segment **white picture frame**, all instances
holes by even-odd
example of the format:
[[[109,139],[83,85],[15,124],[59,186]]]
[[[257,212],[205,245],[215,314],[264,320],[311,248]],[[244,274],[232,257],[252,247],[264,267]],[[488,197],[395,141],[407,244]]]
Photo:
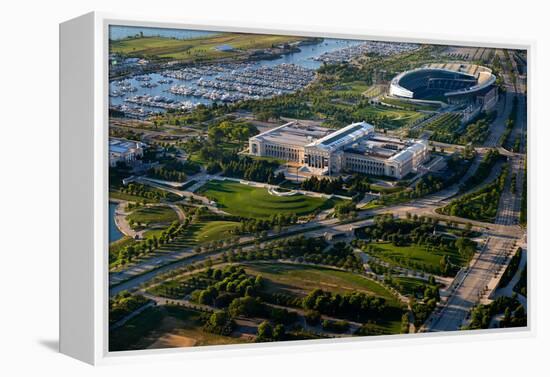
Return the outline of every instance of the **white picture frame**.
[[[469,340],[488,337],[494,339],[533,336],[535,326],[532,293],[528,297],[528,327],[519,329],[486,330],[446,333],[367,337],[322,340],[155,350],[108,352],[108,340],[108,203],[108,26],[115,25],[170,28],[216,31],[232,31],[274,34],[424,43],[526,49],[528,57],[528,87],[534,78],[531,66],[535,46],[533,41],[520,41],[508,38],[496,41],[479,38],[471,40],[435,34],[431,35],[350,29],[327,30],[284,25],[256,25],[252,22],[242,25],[221,21],[214,25],[194,20],[149,19],[113,14],[92,12],[60,24],[60,352],[91,364],[126,363],[154,358],[165,360],[192,358],[225,357],[232,355],[258,355],[275,352],[291,353],[297,350],[312,351],[351,347],[379,347],[403,343],[415,344]],[[528,290],[533,293],[532,285],[534,268],[529,270]],[[534,253],[531,249],[528,255],[528,265],[533,266]],[[528,136],[532,138],[531,119],[528,115]],[[533,219],[532,208],[529,204],[529,219]],[[532,111],[528,100],[528,114]],[[532,147],[527,153],[532,156]]]

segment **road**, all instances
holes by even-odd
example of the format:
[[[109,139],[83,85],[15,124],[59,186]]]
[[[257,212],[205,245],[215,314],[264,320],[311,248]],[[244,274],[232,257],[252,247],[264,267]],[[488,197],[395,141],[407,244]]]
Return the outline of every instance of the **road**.
[[[503,77],[505,93],[500,95],[499,102],[497,106],[498,114],[496,118],[490,126],[490,133],[485,141],[484,145],[488,147],[494,147],[498,146],[500,138],[506,127],[506,121],[508,118],[512,109],[513,99],[516,95],[516,89],[510,74],[507,72],[503,72]],[[496,51],[502,62],[505,58],[505,57],[501,49]]]
[[[484,248],[471,263],[470,267],[456,281],[449,297],[442,307],[430,316],[421,331],[433,332],[458,330],[466,323],[469,312],[480,300],[491,296],[515,251],[517,245],[525,236],[525,231],[517,225],[520,211],[523,183],[524,154],[511,154],[508,158],[510,172],[500,199],[495,222],[488,230],[492,231]],[[504,113],[509,115],[513,97],[517,96],[519,105],[515,127],[522,137],[520,152],[525,153],[526,117],[526,108],[524,92],[524,78],[520,78],[516,84],[512,83],[510,74],[506,73],[504,77],[506,91],[506,109]],[[486,146],[495,146],[505,126],[495,123],[491,126],[491,134],[487,141]],[[516,179],[515,192],[513,192],[511,182],[514,175]],[[503,121],[508,118],[497,117]]]
[[[515,239],[507,239],[503,237],[490,237],[483,251],[474,260],[470,266],[469,270],[456,284],[442,310],[432,315],[425,327],[424,331],[435,332],[457,330],[461,328],[470,311],[479,301],[482,293],[494,277],[494,272],[505,269],[507,257],[514,249]]]

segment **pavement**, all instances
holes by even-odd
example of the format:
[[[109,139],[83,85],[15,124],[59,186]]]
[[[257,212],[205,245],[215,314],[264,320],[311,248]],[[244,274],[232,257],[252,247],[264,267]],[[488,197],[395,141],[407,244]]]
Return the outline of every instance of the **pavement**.
[[[128,202],[123,200],[115,199],[110,199],[111,202],[116,202],[117,206],[115,210],[115,223],[120,232],[127,236],[133,238],[137,238],[135,237],[141,238],[145,230],[136,231],[131,228],[126,218],[130,214],[125,209]]]
[[[517,225],[519,216],[523,184],[524,154],[511,154],[508,159],[510,173],[506,181],[504,190],[500,200],[495,223],[487,227],[488,240],[484,248],[471,263],[470,268],[465,271],[455,283],[446,302],[428,318],[421,331],[426,332],[450,331],[458,330],[467,323],[469,312],[478,303],[482,300],[489,300],[516,249],[518,243],[524,239],[526,231]],[[523,92],[524,84],[520,78],[517,87],[511,81],[510,75],[506,74],[504,78],[507,91],[505,105],[497,119],[491,127],[491,133],[486,143],[490,147],[496,146],[504,129],[504,122],[510,113],[513,97],[517,95],[519,102],[518,111],[515,128],[524,136],[527,127]],[[511,176],[516,176],[516,193],[511,192]],[[520,152],[525,152],[525,142],[523,138]]]
[[[515,240],[510,240],[500,237],[491,237],[483,251],[473,260],[467,272],[451,288],[450,295],[441,310],[436,311],[428,320],[422,332],[434,332],[458,330],[465,324],[465,321],[471,309],[479,303],[482,294],[487,286],[494,277],[494,271],[504,270],[506,266],[506,256],[514,251]]]

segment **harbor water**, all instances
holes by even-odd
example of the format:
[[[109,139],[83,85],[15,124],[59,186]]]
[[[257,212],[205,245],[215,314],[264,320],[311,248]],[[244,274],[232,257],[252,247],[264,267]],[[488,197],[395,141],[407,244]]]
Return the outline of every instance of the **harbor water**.
[[[117,226],[115,220],[115,214],[116,208],[118,204],[117,203],[109,202],[109,243],[116,241],[120,239],[124,236],[120,231]]]

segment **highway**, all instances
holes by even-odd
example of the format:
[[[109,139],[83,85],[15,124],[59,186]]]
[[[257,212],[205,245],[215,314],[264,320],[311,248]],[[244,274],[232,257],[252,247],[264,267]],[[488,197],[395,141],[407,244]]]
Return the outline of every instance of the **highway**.
[[[503,193],[500,199],[494,226],[490,230],[492,231],[484,248],[472,262],[466,271],[458,275],[446,302],[428,318],[421,331],[426,332],[433,332],[458,330],[467,323],[467,318],[470,311],[482,299],[486,301],[496,287],[519,243],[525,236],[525,231],[518,226],[524,175],[524,166],[525,156],[521,154],[509,154],[508,161],[510,170]],[[521,137],[520,152],[525,153],[526,117],[526,108],[524,92],[525,88],[525,79],[520,77],[517,84],[512,83],[510,74],[504,74],[506,91],[506,114],[510,114],[513,97],[517,96],[519,103],[516,122],[514,131],[520,133]],[[491,127],[491,134],[486,143],[487,146],[496,146],[505,127],[495,123]],[[511,180],[516,177],[515,193],[512,190]]]

